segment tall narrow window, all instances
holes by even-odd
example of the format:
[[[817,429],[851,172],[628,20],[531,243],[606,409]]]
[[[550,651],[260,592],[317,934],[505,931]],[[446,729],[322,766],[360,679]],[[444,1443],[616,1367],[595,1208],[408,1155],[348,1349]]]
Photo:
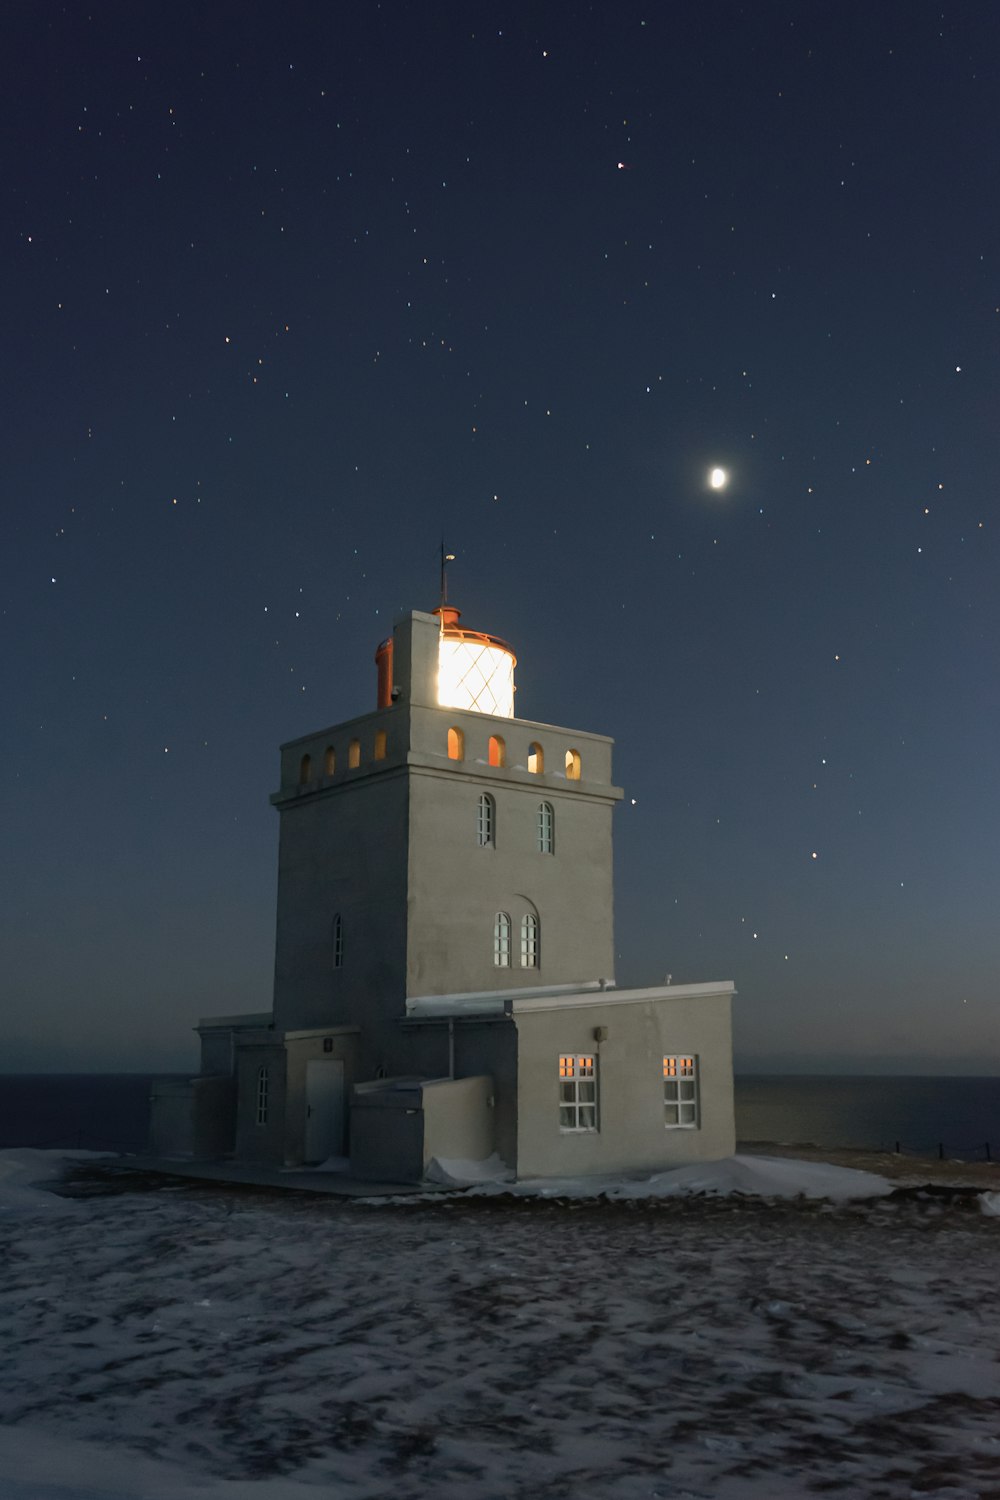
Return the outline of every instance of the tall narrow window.
[[[537,827],[539,852],[546,854],[554,854],[554,810],[551,804],[547,802],[540,802],[538,809],[538,820]]]
[[[335,774],[336,768],[336,756],[333,747],[329,745],[325,752],[325,775],[330,778]]]
[[[477,827],[478,843],[481,848],[494,845],[495,829],[495,803],[493,797],[486,793],[481,793],[478,800]]]
[[[494,929],[494,964],[498,967],[511,967],[511,920],[508,914],[504,912],[499,912],[495,914]]]
[[[360,742],[357,738],[350,741],[348,752],[348,765],[349,769],[354,769],[360,767]]]
[[[520,955],[521,967],[535,969],[539,968],[539,924],[538,919],[532,912],[522,916],[520,937],[521,949]]]
[[[699,1123],[698,1059],[692,1056],[663,1056],[664,1122],[666,1128],[697,1128]]]
[[[583,1132],[593,1132],[597,1130],[597,1089],[596,1060],[593,1055],[559,1055],[559,1123],[562,1131]]]
[[[544,753],[540,744],[533,742],[529,747],[527,763],[527,768],[530,773],[539,774],[544,771]]]
[[[456,727],[450,727],[447,736],[447,753],[449,759],[459,761],[464,758],[464,734],[462,730]]]
[[[506,748],[504,738],[494,735],[489,738],[488,747],[488,762],[490,766],[503,768],[506,762]]]
[[[332,965],[334,969],[341,969],[343,965],[344,948],[343,937],[343,921],[342,916],[339,912],[334,915],[332,926]]]
[[[299,770],[299,784],[307,783],[310,779],[311,773],[311,758],[309,754],[304,754],[301,759]]]
[[[581,758],[579,752],[574,749],[568,749],[565,755],[565,772],[567,779],[574,780],[579,780],[581,776]]]
[[[379,761],[385,759],[387,751],[387,735],[385,730],[378,730],[375,735],[374,746],[374,760]]]
[[[259,1067],[257,1073],[256,1106],[255,1118],[257,1126],[262,1126],[268,1124],[269,1104],[269,1068],[264,1065]]]

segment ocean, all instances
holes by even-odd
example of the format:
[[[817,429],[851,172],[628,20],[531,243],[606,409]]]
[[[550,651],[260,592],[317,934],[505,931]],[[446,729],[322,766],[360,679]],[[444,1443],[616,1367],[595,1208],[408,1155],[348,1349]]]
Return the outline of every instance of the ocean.
[[[881,1077],[774,1075],[746,1075],[736,1077],[737,1135],[742,1142],[891,1149],[967,1159],[1000,1158],[1000,1077]],[[0,1147],[23,1146],[86,1149],[139,1153],[145,1150],[149,1090],[152,1078],[163,1074],[46,1074],[38,1075],[0,1075]]]

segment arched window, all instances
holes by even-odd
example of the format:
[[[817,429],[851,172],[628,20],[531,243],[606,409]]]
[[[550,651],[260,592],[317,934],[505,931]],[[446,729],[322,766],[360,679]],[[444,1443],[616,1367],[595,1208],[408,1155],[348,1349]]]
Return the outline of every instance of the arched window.
[[[299,784],[307,783],[310,779],[311,773],[311,758],[309,754],[304,754],[301,759],[299,770]]]
[[[494,927],[494,964],[498,967],[511,967],[511,920],[508,914],[504,912],[499,912],[495,914]]]
[[[374,760],[379,761],[385,759],[387,751],[387,735],[385,730],[378,730],[375,735],[374,746]]]
[[[538,918],[532,913],[527,913],[522,917],[520,937],[521,947],[521,967],[526,968],[538,969],[539,965],[539,925]]]
[[[353,769],[360,767],[360,741],[357,739],[352,739],[349,745],[348,754],[348,768]]]
[[[269,1104],[269,1068],[265,1065],[258,1067],[257,1076],[256,1101],[256,1125],[261,1126],[268,1124]]]
[[[464,759],[464,732],[458,727],[449,727],[447,738],[447,753],[449,759],[459,761]]]
[[[545,802],[541,802],[538,807],[537,821],[538,851],[544,854],[554,854],[554,810],[552,804]]]
[[[325,775],[330,778],[335,774],[336,768],[336,756],[333,746],[328,746],[325,752]]]
[[[495,833],[495,802],[493,797],[486,793],[481,793],[478,800],[477,821],[478,843],[480,847],[493,846]]]
[[[581,758],[579,752],[574,749],[568,749],[565,755],[565,771],[567,779],[574,780],[579,780],[581,776]]]
[[[342,968],[344,951],[343,940],[343,921],[342,916],[339,912],[334,915],[332,925],[332,965],[335,970]]]
[[[504,768],[506,761],[506,748],[504,739],[499,736],[490,736],[488,744],[488,762],[490,766]]]
[[[527,768],[530,773],[534,773],[541,774],[544,770],[544,753],[540,744],[533,742],[529,747],[527,764]]]

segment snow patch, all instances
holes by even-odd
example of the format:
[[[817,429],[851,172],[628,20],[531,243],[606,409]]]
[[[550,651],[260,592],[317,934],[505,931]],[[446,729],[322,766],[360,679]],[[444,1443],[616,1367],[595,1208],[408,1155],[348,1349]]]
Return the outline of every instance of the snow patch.
[[[455,1159],[433,1158],[425,1173],[426,1181],[456,1188],[487,1183],[512,1183],[515,1175],[495,1153],[488,1158],[478,1161]]]
[[[10,1148],[0,1150],[0,1217],[9,1218],[24,1214],[45,1213],[55,1215],[76,1213],[80,1206],[76,1201],[61,1197],[46,1190],[45,1185],[57,1182],[65,1175],[72,1161],[105,1157],[110,1153],[88,1151],[44,1150],[29,1148]]]
[[[824,1199],[840,1202],[883,1196],[893,1190],[888,1180],[879,1175],[825,1163],[790,1159],[738,1155],[718,1161],[676,1168],[644,1178],[624,1178],[621,1174],[571,1178],[524,1179],[511,1184],[491,1183],[480,1188],[481,1192],[508,1192],[520,1196],[575,1199],[604,1197],[613,1200],[659,1199],[682,1195],[734,1196],[743,1195],[770,1198],[791,1198]]]

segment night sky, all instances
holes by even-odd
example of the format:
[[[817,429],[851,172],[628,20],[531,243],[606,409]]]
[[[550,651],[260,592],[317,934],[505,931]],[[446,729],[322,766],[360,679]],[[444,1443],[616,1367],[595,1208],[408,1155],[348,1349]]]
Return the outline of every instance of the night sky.
[[[375,708],[374,650],[401,612],[436,606],[438,544],[454,552],[449,591],[467,626],[503,635],[516,648],[519,715],[615,736],[618,983],[735,979],[737,1066],[825,1071],[998,1072],[998,469],[1000,465],[1000,10],[991,3],[520,3],[7,4],[2,55],[4,360],[3,745],[3,1070],[183,1069],[195,1063],[195,1018],[271,1005],[279,742]]]

